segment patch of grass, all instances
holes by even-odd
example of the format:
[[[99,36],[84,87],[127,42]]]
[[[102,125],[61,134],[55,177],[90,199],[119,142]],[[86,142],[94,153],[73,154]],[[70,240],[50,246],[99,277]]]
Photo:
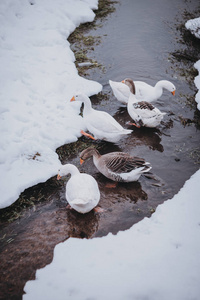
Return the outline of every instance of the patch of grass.
[[[77,68],[80,76],[88,76],[87,70],[94,68],[99,68],[103,72],[105,71],[105,67],[100,64],[96,60],[89,58],[88,53],[90,51],[94,51],[94,46],[101,44],[101,36],[95,36],[88,34],[90,30],[93,30],[101,25],[102,20],[110,14],[115,11],[114,5],[118,1],[99,0],[98,9],[94,11],[96,16],[93,22],[89,22],[82,24],[78,27],[75,30],[69,37],[68,40],[70,42],[73,53],[74,51],[76,68]],[[79,66],[79,64],[84,62],[88,62],[92,63],[88,66]]]
[[[0,210],[0,224],[6,222],[10,223],[18,219],[23,216],[25,212],[29,209],[35,209],[37,203],[40,203],[44,201],[47,201],[52,194],[56,192],[57,188],[59,188],[62,184],[62,182],[58,181],[57,180],[55,175],[44,183],[41,183],[27,189],[22,193],[20,195],[18,199],[11,205],[10,206]]]
[[[87,51],[85,50],[81,50],[83,51],[76,51],[75,53],[76,61],[77,63],[86,61],[87,59],[88,61],[87,54],[86,56]]]
[[[91,99],[94,104],[96,99],[98,102],[102,102],[103,101],[101,100],[106,101],[110,100],[109,95],[103,92],[98,93],[97,95],[91,96]]]
[[[96,10],[94,11],[96,15],[95,20],[100,19],[106,18],[109,14],[113,13],[115,10],[114,4],[118,3],[118,1],[111,1],[103,0],[99,0],[98,6],[98,10]]]
[[[152,215],[156,210],[156,209],[152,207],[149,207],[149,211]]]
[[[91,36],[83,36],[83,37],[82,41],[85,46],[92,46],[100,44],[101,40],[101,37],[99,36],[93,36],[89,35]]]
[[[188,118],[184,118],[183,116],[179,116],[180,121],[183,126],[186,127],[186,126],[191,124],[195,122],[194,121]]]
[[[31,159],[34,160],[38,160],[36,159],[42,155],[38,152],[35,153],[35,154],[31,156],[31,154],[28,159],[31,160]]]
[[[200,149],[198,148],[196,148],[192,150],[189,154],[190,158],[194,161],[195,164],[200,164]]]
[[[85,148],[94,146],[95,147],[93,140],[85,138],[86,137],[80,137],[76,142],[68,144],[66,144],[56,149],[56,153],[57,153],[62,164],[67,163],[67,160],[70,158],[77,157],[79,153],[85,149]]]
[[[180,93],[179,96],[179,97],[178,101],[183,104],[190,108],[191,110],[195,110],[196,106],[195,95],[192,96],[190,95]]]
[[[0,223],[2,222],[6,222],[10,223],[21,217],[25,211],[29,208],[34,206],[34,201],[31,199],[26,198],[23,194],[21,194],[17,201],[10,206],[6,208],[0,210]]]

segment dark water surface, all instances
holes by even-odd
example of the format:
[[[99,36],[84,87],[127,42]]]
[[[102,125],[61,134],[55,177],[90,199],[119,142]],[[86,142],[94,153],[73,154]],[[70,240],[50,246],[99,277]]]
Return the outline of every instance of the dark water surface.
[[[63,147],[58,150],[62,163],[71,162],[78,166],[81,171],[91,174],[97,179],[101,193],[100,205],[105,211],[100,214],[90,213],[83,215],[66,209],[65,190],[66,179],[57,183],[54,177],[44,184],[40,184],[25,191],[23,197],[34,201],[34,205],[24,210],[22,217],[11,223],[1,221],[1,270],[2,276],[0,294],[0,299],[21,299],[23,288],[26,281],[34,278],[36,269],[41,268],[51,262],[54,248],[56,244],[70,237],[91,238],[106,235],[110,232],[114,234],[121,230],[127,229],[145,217],[149,217],[162,202],[173,197],[196,170],[199,169],[200,142],[200,131],[196,121],[199,117],[194,100],[195,88],[187,69],[194,63],[178,61],[172,58],[171,54],[179,49],[183,50],[187,48],[178,29],[178,25],[185,22],[184,16],[186,11],[194,13],[198,7],[197,1],[163,0],[152,1],[150,6],[147,0],[134,1],[130,0],[124,0],[115,4],[116,11],[103,21],[102,27],[97,27],[88,34],[102,36],[102,41],[89,55],[103,65],[105,69],[91,69],[87,78],[100,82],[103,86],[103,92],[109,98],[91,97],[94,107],[108,112],[118,120],[121,125],[128,128],[126,124],[130,119],[124,106],[116,100],[112,93],[108,80],[120,81],[126,77],[130,77],[134,80],[141,80],[153,85],[160,79],[166,79],[172,81],[177,88],[175,98],[167,90],[155,104],[161,110],[167,113],[162,124],[155,130],[133,128],[133,133],[128,137],[123,138],[116,144],[89,141],[83,137],[73,146],[75,150],[72,155],[67,154],[69,146]],[[141,177],[138,182],[119,184],[114,190],[104,187],[108,180],[95,169],[92,159],[79,166],[79,155],[82,150],[91,145],[96,146],[102,154],[112,151],[124,151],[136,156],[143,157],[152,164],[152,173],[156,179]]]

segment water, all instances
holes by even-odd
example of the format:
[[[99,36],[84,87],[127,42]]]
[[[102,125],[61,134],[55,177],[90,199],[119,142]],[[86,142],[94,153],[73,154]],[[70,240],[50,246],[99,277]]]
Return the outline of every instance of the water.
[[[200,132],[198,126],[194,121],[198,115],[195,104],[188,105],[188,100],[193,99],[196,91],[194,86],[181,71],[192,65],[189,61],[186,66],[181,62],[170,60],[171,53],[180,49],[185,49],[180,32],[176,30],[177,24],[183,20],[183,15],[185,10],[192,12],[197,11],[197,4],[195,0],[189,1],[174,0],[168,1],[162,0],[152,1],[151,6],[147,0],[134,1],[130,0],[125,0],[115,4],[116,11],[103,21],[103,25],[87,33],[102,36],[102,42],[87,54],[106,67],[104,71],[100,69],[90,69],[88,78],[98,81],[103,85],[103,92],[108,95],[108,99],[102,99],[95,96],[91,98],[94,107],[109,112],[122,125],[128,128],[126,122],[130,120],[125,106],[118,102],[113,95],[107,80],[120,81],[127,77],[148,82],[153,85],[160,79],[166,79],[171,81],[175,84],[177,89],[175,98],[167,90],[155,104],[159,109],[167,113],[163,124],[156,129],[141,129],[133,128],[133,133],[129,136],[125,137],[116,144],[90,141],[83,137],[74,145],[75,149],[74,154],[68,155],[68,146],[58,149],[62,163],[70,162],[76,164],[82,172],[86,172],[94,176],[98,181],[101,193],[100,205],[105,211],[100,214],[91,213],[84,215],[66,209],[65,190],[66,180],[57,183],[54,177],[46,183],[38,185],[25,191],[24,198],[35,199],[34,206],[24,209],[22,217],[11,223],[1,222],[1,231],[2,241],[0,249],[1,253],[1,268],[4,279],[1,290],[3,297],[10,295],[20,299],[23,292],[23,287],[26,281],[34,278],[35,271],[52,261],[54,245],[71,237],[88,238],[104,236],[111,232],[115,235],[118,231],[127,229],[145,217],[149,217],[162,202],[173,197],[190,177],[199,167],[199,149]],[[143,157],[152,164],[152,172],[155,179],[143,177],[137,182],[119,184],[114,190],[104,187],[108,180],[95,169],[91,159],[80,166],[79,161],[79,153],[91,144],[96,146],[102,154],[112,151],[124,151],[136,156]],[[183,118],[192,121],[186,125],[182,123]]]

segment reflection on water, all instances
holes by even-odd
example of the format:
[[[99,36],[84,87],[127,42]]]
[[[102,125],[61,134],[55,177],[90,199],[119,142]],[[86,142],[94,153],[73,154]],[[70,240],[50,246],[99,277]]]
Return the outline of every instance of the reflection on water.
[[[92,211],[87,214],[82,215],[72,209],[66,208],[66,221],[68,224],[68,229],[67,233],[69,237],[86,238],[90,238],[94,235],[97,230],[98,232],[98,227],[99,215],[93,211]]]
[[[130,141],[129,142],[130,148],[131,146],[133,147],[137,145],[144,145],[148,147],[152,150],[163,152],[164,150],[164,148],[162,144],[161,143],[161,138],[159,134],[159,131],[157,130],[145,128],[139,129],[135,128]]]
[[[106,208],[112,207],[112,205],[120,202],[124,203],[127,201],[131,203],[135,203],[139,201],[140,200],[145,200],[149,199],[147,193],[142,190],[142,187],[139,181],[138,182],[122,183],[118,183],[116,187],[114,188],[110,188],[106,187],[106,184],[112,181],[99,174],[95,177],[98,182],[101,193],[101,202],[100,200],[101,206],[102,206]]]

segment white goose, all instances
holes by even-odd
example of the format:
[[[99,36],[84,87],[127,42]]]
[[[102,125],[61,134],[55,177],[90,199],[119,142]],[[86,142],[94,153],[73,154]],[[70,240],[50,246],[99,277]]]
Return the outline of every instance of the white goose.
[[[71,174],[71,178],[68,181],[66,185],[66,199],[72,208],[80,213],[84,214],[92,210],[93,209],[97,211],[101,211],[101,209],[97,207],[96,207],[100,199],[100,194],[97,182],[96,181],[91,175],[83,173],[80,173],[76,166],[75,166],[71,164],[67,164],[62,166],[61,167],[58,171],[57,179],[59,180],[61,177],[66,175]]]
[[[81,133],[86,136],[93,139],[99,139],[115,143],[116,142],[125,135],[130,134],[133,130],[125,129],[110,115],[106,112],[93,109],[89,97],[87,97],[87,95],[79,93],[80,94],[74,95],[70,101],[80,101],[84,103],[83,117],[88,131],[92,133],[94,137],[92,135],[88,134],[82,130]]]
[[[158,108],[154,107],[151,103],[144,101],[138,101],[134,93],[135,90],[134,83],[131,79],[125,79],[122,83],[129,87],[130,91],[130,93],[128,101],[127,109],[130,116],[135,122],[136,123],[129,123],[139,128],[142,126],[145,127],[153,128],[159,125],[163,117],[166,113],[162,113]]]
[[[117,82],[115,81],[109,80],[109,83],[112,89],[114,95],[117,99],[119,101],[123,103],[123,104],[127,104],[128,103],[128,99],[130,94],[130,89],[125,85],[121,82]]]
[[[169,91],[174,95],[175,95],[175,91],[176,89],[174,85],[174,84],[167,80],[160,80],[153,86],[141,81],[134,81],[135,89],[135,95],[138,100],[146,101],[150,102],[154,101],[158,99],[162,96],[163,92],[163,88]],[[124,87],[121,82],[118,82],[109,80],[109,83],[116,98],[121,102],[125,104],[129,103],[128,102],[129,94],[130,92],[125,85]]]

